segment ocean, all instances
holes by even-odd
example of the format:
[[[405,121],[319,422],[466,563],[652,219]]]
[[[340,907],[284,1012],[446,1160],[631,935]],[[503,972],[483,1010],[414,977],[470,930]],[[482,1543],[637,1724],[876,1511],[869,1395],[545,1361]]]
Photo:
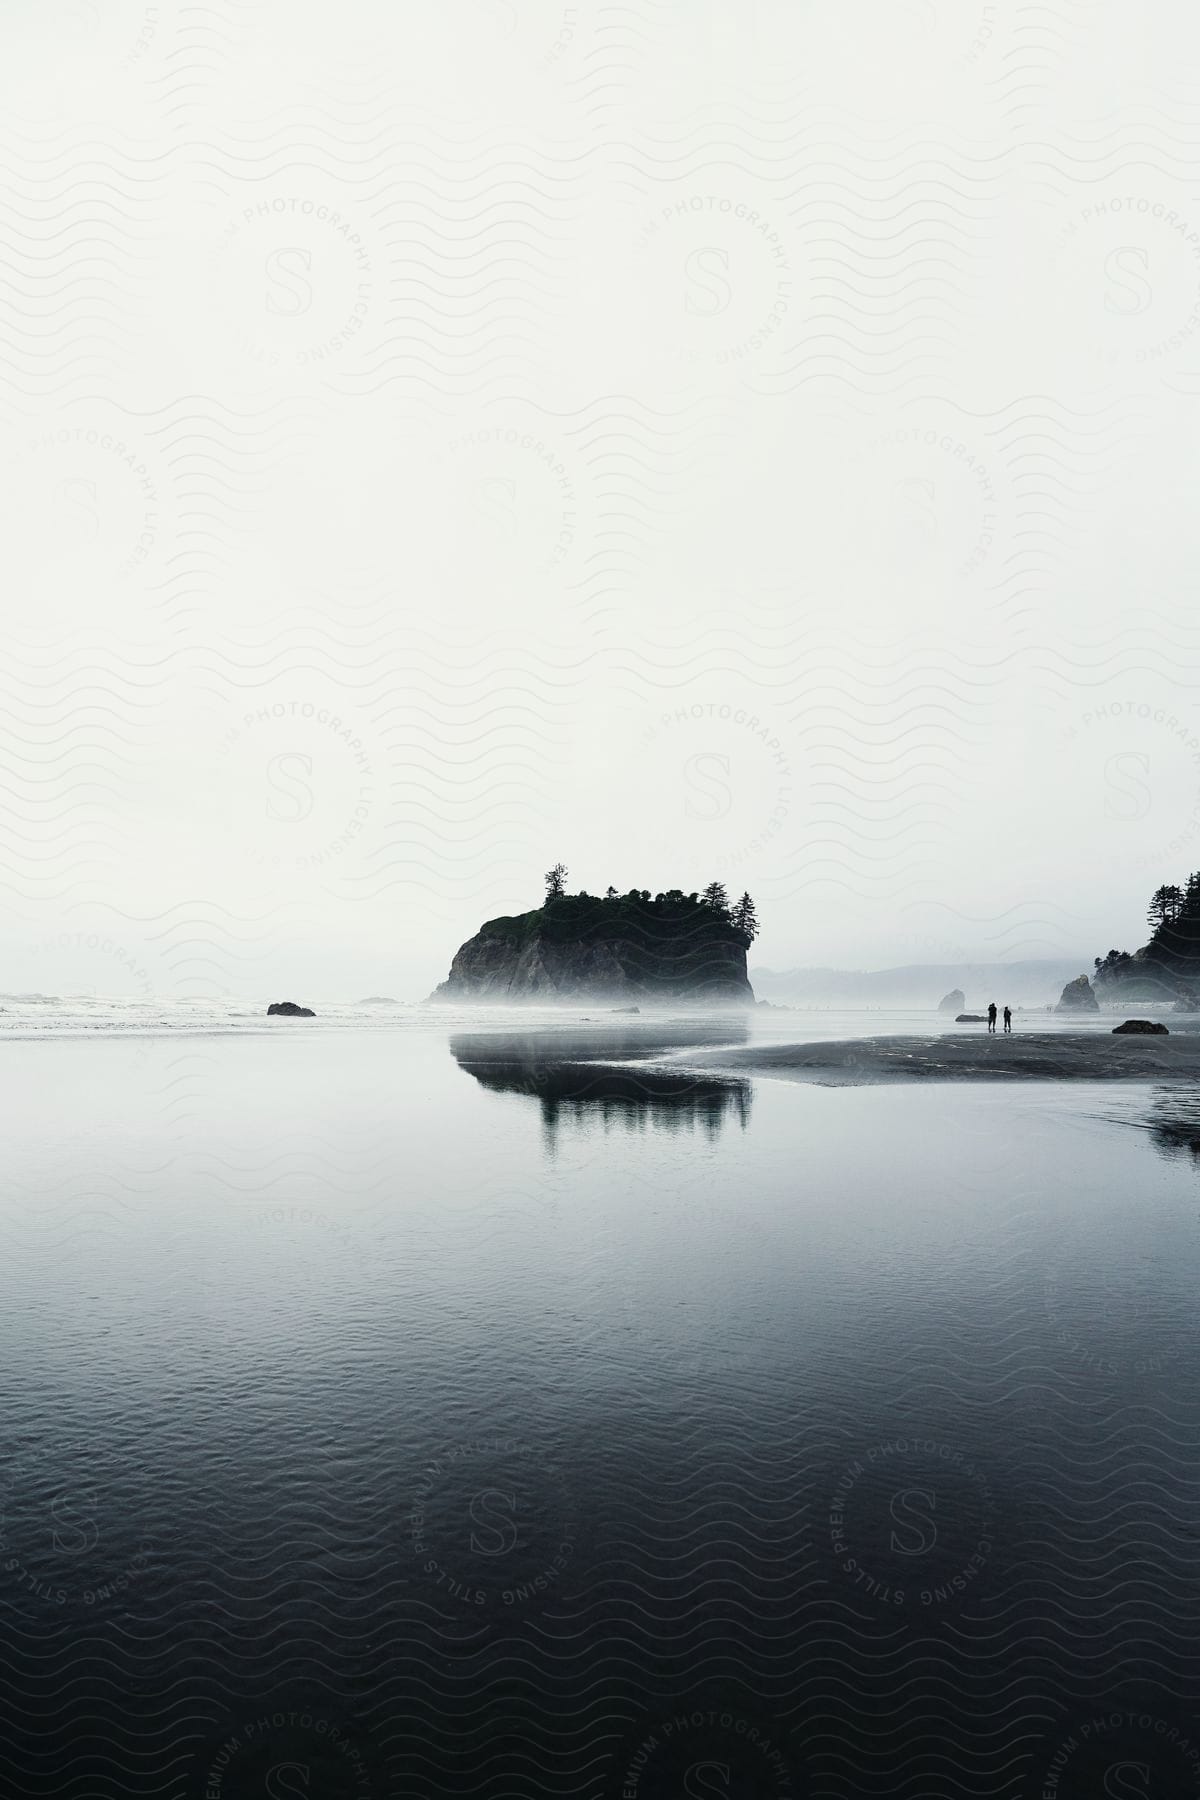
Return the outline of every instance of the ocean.
[[[6,1794],[111,1797],[579,1796],[597,1800],[770,1797],[1182,1795],[1200,1792],[1196,1681],[1200,1108],[1194,1083],[989,1082],[832,1089],[686,1067],[686,1051],[758,1036],[797,1040],[938,1029],[932,1014],[757,1013],[747,1020],[318,1003],[314,1021],[265,1020],[263,1004],[0,997],[5,1182],[0,1220],[4,1403],[0,1416],[0,1785]]]

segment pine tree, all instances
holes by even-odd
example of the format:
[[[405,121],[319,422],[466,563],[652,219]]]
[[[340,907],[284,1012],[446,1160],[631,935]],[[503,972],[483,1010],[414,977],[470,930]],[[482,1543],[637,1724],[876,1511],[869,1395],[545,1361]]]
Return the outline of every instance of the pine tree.
[[[740,935],[749,943],[753,942],[759,933],[756,909],[752,897],[745,891],[734,907],[731,918],[731,922]]]
[[[605,893],[605,900],[611,901],[618,898],[617,890],[610,884]]]
[[[1184,904],[1184,894],[1177,885],[1161,885],[1154,893],[1150,900],[1147,917],[1150,924],[1155,930],[1172,923],[1177,919]]]
[[[568,872],[566,866],[560,862],[544,875],[546,886],[546,901],[562,897],[565,892],[565,885]]]
[[[729,904],[727,892],[723,884],[718,881],[712,881],[703,891],[701,898],[702,903],[719,913],[727,915],[729,910]]]

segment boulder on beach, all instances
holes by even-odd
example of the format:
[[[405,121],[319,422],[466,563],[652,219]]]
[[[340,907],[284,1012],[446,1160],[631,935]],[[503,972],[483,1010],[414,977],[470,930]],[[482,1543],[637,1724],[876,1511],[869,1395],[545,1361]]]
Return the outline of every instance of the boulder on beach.
[[[314,1010],[303,1007],[292,1001],[270,1004],[267,1010],[269,1016],[305,1017],[310,1018],[315,1016]]]
[[[1168,1027],[1160,1022],[1134,1018],[1125,1020],[1121,1025],[1114,1028],[1112,1034],[1169,1035]]]
[[[1099,1011],[1099,1003],[1086,973],[1065,984],[1055,1012]]]
[[[938,1005],[938,1012],[955,1014],[961,1009],[965,1007],[965,994],[963,990],[956,988],[945,995]]]
[[[956,1015],[955,1022],[960,1023],[988,1023],[987,1015],[961,1013]]]

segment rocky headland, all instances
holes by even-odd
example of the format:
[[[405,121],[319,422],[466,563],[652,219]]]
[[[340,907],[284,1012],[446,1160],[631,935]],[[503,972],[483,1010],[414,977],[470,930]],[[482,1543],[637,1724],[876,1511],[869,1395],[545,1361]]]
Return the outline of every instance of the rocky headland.
[[[1152,932],[1147,942],[1133,952],[1110,949],[1104,957],[1095,957],[1093,980],[1096,995],[1103,1004],[1127,1005],[1141,1001],[1163,1004],[1182,1012],[1200,1012],[1200,872],[1193,872],[1182,886],[1164,883],[1149,898],[1147,918]]]

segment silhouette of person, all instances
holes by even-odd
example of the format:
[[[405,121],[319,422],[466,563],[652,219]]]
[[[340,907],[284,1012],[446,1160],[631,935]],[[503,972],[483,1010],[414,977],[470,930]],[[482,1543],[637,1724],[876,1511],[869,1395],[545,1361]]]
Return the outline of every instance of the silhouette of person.
[[[1004,1033],[1007,1034],[1011,1032],[1012,1010],[1007,1004],[1003,1010]]]
[[[995,1001],[989,1003],[987,1015],[988,1023],[988,1030],[989,1034],[994,1034],[996,1029],[997,1013],[997,1007]]]

